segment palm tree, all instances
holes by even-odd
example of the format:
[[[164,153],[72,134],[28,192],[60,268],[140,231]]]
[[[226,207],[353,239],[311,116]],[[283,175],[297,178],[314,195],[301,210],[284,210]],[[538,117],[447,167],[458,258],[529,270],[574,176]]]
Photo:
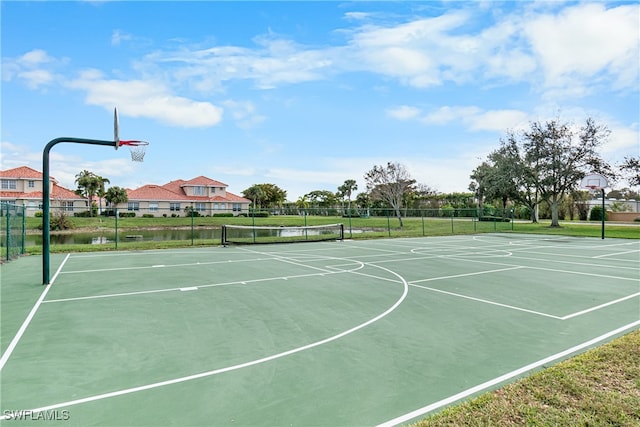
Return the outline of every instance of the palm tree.
[[[86,198],[90,216],[93,216],[92,206],[92,202],[93,196],[97,193],[100,186],[100,178],[92,172],[85,170],[77,174],[75,181],[79,188],[76,190],[76,194],[80,195]]]
[[[105,199],[109,205],[115,208],[118,204],[122,203],[126,203],[128,201],[128,197],[126,189],[117,186],[113,186],[108,189],[105,194]]]
[[[350,207],[351,203],[351,198],[352,192],[356,191],[358,188],[356,181],[352,179],[344,180],[344,184],[338,187],[338,192],[342,195],[347,197],[348,203],[348,207],[347,212],[352,212]]]
[[[110,180],[106,178],[100,177],[98,177],[99,183],[99,187],[96,193],[99,199],[99,213],[103,212],[102,211],[102,200],[105,196],[106,195],[105,184],[109,184]]]

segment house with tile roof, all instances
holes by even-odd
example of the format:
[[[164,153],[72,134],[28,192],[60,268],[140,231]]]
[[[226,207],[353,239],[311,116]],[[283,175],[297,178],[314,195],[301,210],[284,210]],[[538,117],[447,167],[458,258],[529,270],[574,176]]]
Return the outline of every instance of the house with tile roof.
[[[204,176],[199,176],[189,180],[176,180],[163,185],[148,184],[133,190],[127,188],[128,202],[115,205],[119,212],[133,212],[138,216],[145,214],[156,216],[185,216],[192,210],[203,216],[211,216],[217,214],[231,214],[235,216],[248,213],[251,201],[227,191],[228,185]],[[27,207],[27,216],[33,216],[42,209],[43,183],[42,173],[25,166],[0,171],[1,186],[0,191],[0,201]],[[50,177],[51,209],[66,209],[69,213],[87,211],[86,199],[63,187],[58,185],[55,179]]]
[[[25,207],[26,215],[32,217],[38,212],[42,210],[43,184],[43,177],[42,173],[26,166],[22,166],[16,168],[0,171],[0,201],[3,202]],[[87,210],[86,200],[72,191],[59,185],[54,177],[50,177],[50,184],[51,206],[52,211],[56,209],[68,211],[72,215],[74,211],[77,212]]]
[[[128,202],[116,206],[120,212],[126,211],[157,216],[181,216],[188,215],[191,210],[202,216],[212,216],[218,214],[231,214],[235,216],[249,213],[250,200],[227,191],[227,184],[202,176],[187,180],[175,180],[163,185],[156,185],[148,184],[133,190],[127,190]]]

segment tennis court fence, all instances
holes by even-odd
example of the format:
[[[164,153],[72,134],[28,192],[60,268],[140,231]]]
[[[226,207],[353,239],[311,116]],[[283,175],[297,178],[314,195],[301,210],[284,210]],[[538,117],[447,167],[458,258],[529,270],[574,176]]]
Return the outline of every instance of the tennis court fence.
[[[51,208],[51,246],[56,251],[74,251],[150,249],[191,246],[214,246],[227,243],[268,243],[302,241],[337,240],[356,238],[413,237],[505,231],[514,231],[514,214],[512,210],[493,210],[489,212],[472,209],[443,209],[401,210],[400,215],[392,209],[376,208],[354,210],[317,208],[257,210],[233,214],[203,214],[196,210],[182,211],[139,209],[133,210],[121,209],[98,212],[92,217],[86,215],[86,209],[75,211]],[[27,211],[27,224],[26,249],[28,253],[39,253],[38,248],[42,246],[42,217],[29,216]],[[224,226],[228,226],[228,233],[223,237]]]
[[[26,231],[26,226],[25,207],[3,202],[0,205],[0,256],[2,262],[8,261],[16,257],[25,253]]]

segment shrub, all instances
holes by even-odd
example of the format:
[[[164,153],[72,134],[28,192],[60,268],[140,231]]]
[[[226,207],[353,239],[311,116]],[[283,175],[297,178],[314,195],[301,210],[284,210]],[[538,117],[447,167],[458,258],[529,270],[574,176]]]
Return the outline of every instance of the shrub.
[[[262,217],[264,218],[269,217],[269,212],[265,211],[255,211],[250,214],[250,216],[255,217]]]
[[[215,213],[214,212],[213,217],[233,217],[233,213]]]
[[[510,218],[505,217],[491,216],[483,216],[478,218],[479,221],[498,222],[510,222]]]
[[[439,215],[442,217],[452,217],[454,213],[455,209],[450,205],[444,205],[440,208],[439,213]]]
[[[35,211],[34,217],[39,218],[43,217],[43,212],[41,211],[37,211],[36,213]]]
[[[122,218],[131,218],[136,217],[136,213],[134,212],[119,212],[119,217]]]
[[[594,221],[601,221],[603,218],[603,210],[601,206],[594,206],[591,210],[589,216],[589,220]],[[606,211],[604,211],[604,220],[606,220]]]
[[[142,218],[153,218],[156,217],[152,214],[144,214],[143,213]]]
[[[50,215],[50,230],[64,230],[73,229],[75,226],[65,211],[61,210],[62,211],[57,211]]]

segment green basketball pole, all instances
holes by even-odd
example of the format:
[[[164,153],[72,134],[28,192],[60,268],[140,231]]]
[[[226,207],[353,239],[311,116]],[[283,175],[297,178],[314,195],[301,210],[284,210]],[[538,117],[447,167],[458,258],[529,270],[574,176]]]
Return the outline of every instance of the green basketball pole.
[[[62,137],[51,140],[45,147],[43,153],[43,285],[50,285],[50,184],[49,161],[49,154],[52,147],[57,144],[62,142],[86,144],[109,146],[117,148],[117,141],[113,140],[111,141]]]

